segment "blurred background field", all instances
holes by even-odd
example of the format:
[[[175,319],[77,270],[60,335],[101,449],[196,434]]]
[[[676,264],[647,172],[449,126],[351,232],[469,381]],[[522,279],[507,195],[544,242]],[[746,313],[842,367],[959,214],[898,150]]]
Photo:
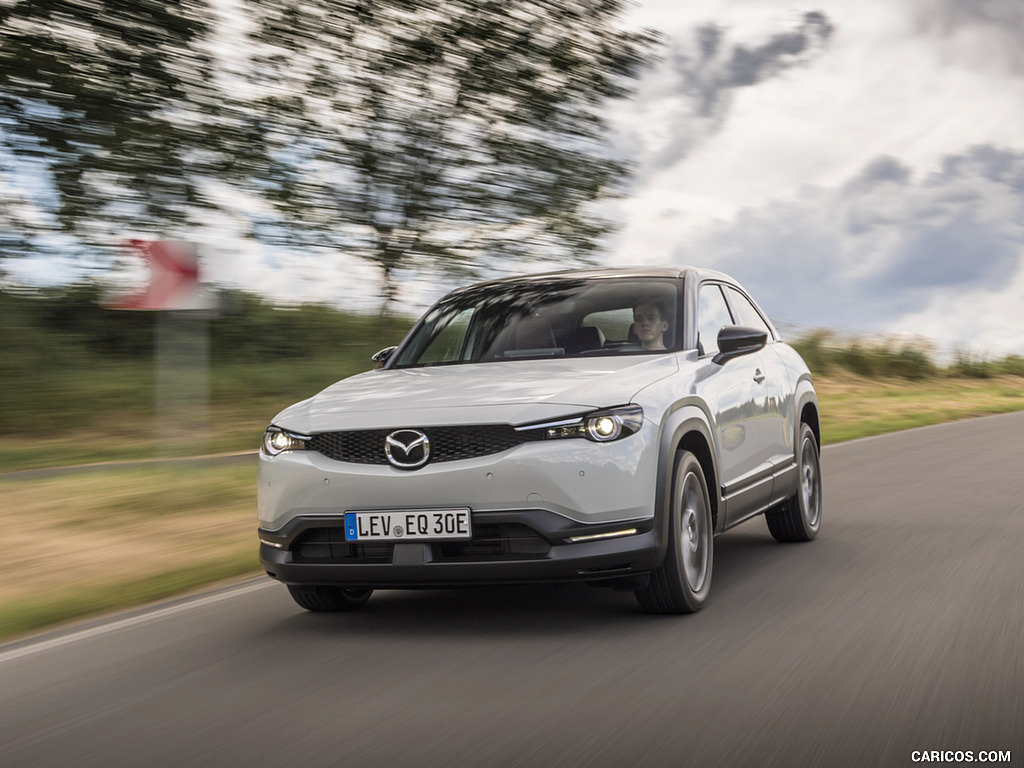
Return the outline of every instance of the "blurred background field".
[[[256,451],[263,430],[279,409],[311,395],[335,381],[370,368],[370,356],[380,348],[399,342],[413,322],[411,318],[348,314],[324,305],[277,306],[250,294],[230,293],[224,301],[230,312],[187,320],[182,332],[205,336],[196,358],[183,360],[185,370],[169,372],[186,391],[168,406],[159,402],[156,379],[163,374],[157,356],[157,313],[115,311],[103,308],[98,288],[88,283],[75,286],[26,292],[0,292],[0,378],[4,383],[4,406],[0,411],[0,425],[8,439],[0,443],[0,472],[89,463]],[[953,419],[1024,408],[1024,358],[1017,356],[989,360],[962,354],[940,363],[926,344],[916,341],[846,339],[824,331],[786,334],[813,370],[822,402],[825,443]],[[196,381],[188,381],[189,372],[202,372]]]
[[[224,579],[257,571],[254,525],[255,465],[239,465],[141,467],[25,480],[0,481],[0,493],[4,501],[0,513],[12,556],[0,563],[0,638],[66,620],[139,604]]]
[[[158,318],[156,313],[115,311],[103,308],[100,289],[90,283],[77,286],[20,293],[0,292],[0,378],[4,383],[4,408],[0,410],[0,427],[17,438],[0,446],[0,471],[95,462],[255,450],[269,418],[286,405],[311,395],[336,380],[370,368],[369,357],[381,347],[400,341],[412,321],[397,318],[347,314],[320,304],[280,308],[248,294],[230,293],[222,300],[228,311],[209,317],[180,312],[176,318]],[[194,357],[175,360],[179,367],[169,370],[158,361],[157,323],[182,323],[178,333],[204,336]],[[164,389],[184,389],[170,395],[169,412],[159,413],[158,376],[170,377]],[[166,430],[168,422],[183,428]]]
[[[902,40],[902,14],[889,8],[871,24],[855,20],[861,3],[753,14],[748,4],[561,2],[245,0],[230,2],[139,0],[70,3],[0,2],[0,427],[0,517],[13,555],[0,563],[0,637],[145,601],[236,575],[256,572],[255,462],[185,458],[256,451],[263,429],[280,409],[370,365],[370,354],[403,338],[413,313],[453,282],[581,264],[690,261],[735,274],[781,320],[877,330],[915,328],[946,344],[958,339],[1020,355],[1024,153],[1010,108],[1021,68],[1008,81],[969,53],[936,48],[927,80],[892,78],[916,66],[875,68],[879,30]],[[787,334],[815,372],[825,443],[953,419],[1024,409],[1024,357],[984,357],[914,341],[855,338],[799,329]],[[222,286],[215,313],[127,312],[104,309],[104,291],[138,281],[144,265],[124,247],[130,241],[181,240],[201,249],[203,287]],[[984,16],[972,39],[988,54],[1003,46],[1019,64],[1019,41],[990,31]],[[933,118],[961,99],[965,82],[975,96],[957,127]]]
[[[370,368],[370,354],[401,339],[412,319],[347,314],[320,304],[280,307],[244,293],[226,296],[227,314],[187,319],[184,330],[205,335],[201,358],[187,361],[187,368],[206,371],[187,390],[170,413],[158,411],[156,378],[160,375],[155,314],[103,309],[98,289],[88,284],[56,289],[0,294],[0,374],[5,387],[0,422],[7,438],[0,445],[0,524],[8,533],[9,550],[17,555],[0,563],[0,637],[9,637],[65,621],[142,603],[240,575],[256,575],[255,457],[186,459],[192,456],[256,451],[263,430],[278,410],[344,377]],[[820,399],[825,443],[978,415],[1024,409],[1024,358],[985,360],[961,355],[941,365],[920,342],[850,340],[815,331],[793,341],[814,371]],[[168,419],[182,428],[167,431]]]

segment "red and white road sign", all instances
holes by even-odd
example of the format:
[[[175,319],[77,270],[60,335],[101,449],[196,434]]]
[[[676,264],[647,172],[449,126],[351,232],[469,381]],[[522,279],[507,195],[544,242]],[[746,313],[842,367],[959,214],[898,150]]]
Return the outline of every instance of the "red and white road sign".
[[[115,303],[113,308],[141,310],[184,310],[205,308],[199,288],[199,273],[198,256],[195,246],[184,242],[131,240],[127,242],[134,253],[146,260],[150,275],[148,284],[142,292]]]

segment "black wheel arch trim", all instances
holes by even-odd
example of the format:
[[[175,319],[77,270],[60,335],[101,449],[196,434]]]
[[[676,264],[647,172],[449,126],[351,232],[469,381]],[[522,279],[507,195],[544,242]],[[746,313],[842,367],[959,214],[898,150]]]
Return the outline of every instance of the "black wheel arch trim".
[[[660,534],[659,540],[663,548],[668,542],[668,511],[671,505],[672,484],[676,453],[681,449],[687,449],[688,445],[695,447],[691,440],[702,441],[706,450],[702,452],[694,451],[705,472],[711,474],[705,478],[712,504],[714,533],[720,533],[724,520],[721,490],[718,480],[719,474],[718,460],[710,418],[700,401],[683,401],[669,414],[663,423],[656,491],[655,521]]]
[[[821,438],[820,413],[817,397],[809,377],[805,376],[798,381],[796,389],[796,409],[793,430],[794,459],[796,456],[796,452],[799,448],[800,424],[805,421],[804,414],[809,406],[813,410],[813,419],[808,423],[811,428],[817,442],[819,454],[822,446]]]

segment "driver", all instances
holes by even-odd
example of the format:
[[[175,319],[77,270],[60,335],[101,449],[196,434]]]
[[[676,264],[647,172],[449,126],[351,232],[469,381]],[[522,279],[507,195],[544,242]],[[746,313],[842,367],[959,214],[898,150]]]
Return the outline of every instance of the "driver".
[[[669,328],[663,303],[652,298],[643,298],[633,306],[634,332],[645,350],[665,350],[664,334]]]

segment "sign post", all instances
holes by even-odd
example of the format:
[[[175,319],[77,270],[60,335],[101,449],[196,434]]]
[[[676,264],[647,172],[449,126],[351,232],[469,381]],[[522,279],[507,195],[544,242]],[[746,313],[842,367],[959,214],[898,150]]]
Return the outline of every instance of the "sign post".
[[[157,455],[166,457],[207,452],[209,430],[208,406],[209,394],[209,318],[215,305],[201,291],[198,253],[193,245],[181,242],[130,240],[128,244],[131,254],[144,260],[148,268],[149,280],[141,291],[112,302],[113,309],[157,311],[155,347],[155,394]]]

